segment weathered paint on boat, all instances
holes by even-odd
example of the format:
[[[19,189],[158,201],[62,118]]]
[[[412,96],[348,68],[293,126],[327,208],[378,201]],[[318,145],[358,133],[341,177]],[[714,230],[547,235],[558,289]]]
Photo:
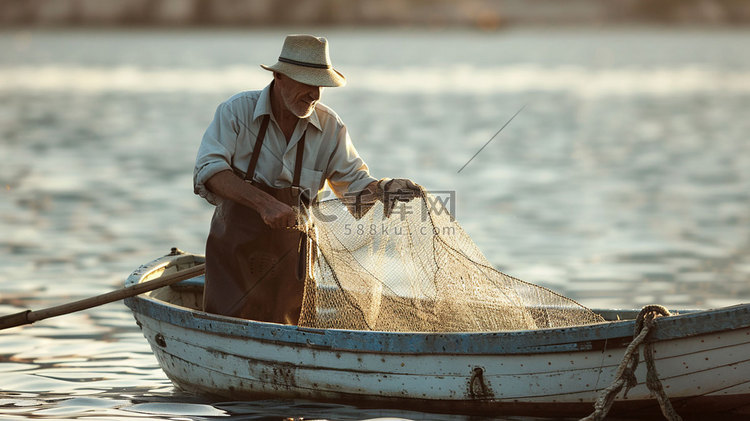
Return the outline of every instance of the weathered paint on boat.
[[[569,416],[582,416],[591,412],[598,392],[611,384],[627,344],[632,340],[635,311],[608,311],[606,317],[628,319],[586,326],[524,331],[480,333],[404,333],[314,329],[244,320],[200,312],[200,290],[179,290],[169,287],[126,300],[165,373],[175,385],[187,391],[233,399],[295,398],[448,412]],[[657,369],[665,389],[677,411],[685,415],[744,410],[750,409],[750,304],[707,311],[700,311],[657,319],[653,336]],[[657,415],[659,410],[645,385],[645,364],[641,364],[636,373],[639,383],[625,398],[619,397],[611,413],[630,416]],[[140,267],[126,280],[129,285],[203,262],[202,256],[188,254],[163,257]]]

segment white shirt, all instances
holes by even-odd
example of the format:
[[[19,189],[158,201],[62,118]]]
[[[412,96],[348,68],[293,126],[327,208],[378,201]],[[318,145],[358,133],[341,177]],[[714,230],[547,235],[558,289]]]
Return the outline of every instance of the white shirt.
[[[360,191],[370,183],[377,180],[370,175],[368,168],[355,149],[348,134],[346,127],[334,111],[319,102],[310,116],[299,120],[288,144],[282,131],[270,110],[270,84],[261,91],[250,91],[236,94],[218,106],[214,118],[205,133],[198,151],[194,173],[194,192],[216,206],[222,199],[210,192],[205,186],[205,182],[217,173],[226,170],[237,169],[243,173],[247,171],[263,116],[270,115],[270,119],[253,179],[271,187],[282,188],[291,186],[295,165],[297,145],[302,135],[306,131],[303,159],[300,177],[300,185],[314,194],[323,189],[326,181],[337,196],[341,197],[346,193]]]

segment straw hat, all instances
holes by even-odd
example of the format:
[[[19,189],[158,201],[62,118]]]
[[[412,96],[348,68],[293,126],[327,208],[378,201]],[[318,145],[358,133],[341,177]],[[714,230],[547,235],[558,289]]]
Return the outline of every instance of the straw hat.
[[[288,35],[285,40],[277,63],[271,66],[260,64],[263,69],[283,74],[296,81],[313,86],[328,87],[337,87],[347,84],[344,76],[333,68],[330,60],[328,43],[325,38],[308,35]]]

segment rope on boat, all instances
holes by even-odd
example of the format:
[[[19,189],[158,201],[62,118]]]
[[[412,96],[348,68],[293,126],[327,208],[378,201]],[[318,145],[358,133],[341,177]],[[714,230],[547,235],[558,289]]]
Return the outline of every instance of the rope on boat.
[[[646,384],[648,388],[655,396],[666,419],[670,421],[682,421],[681,417],[677,414],[670,402],[658,377],[653,356],[653,345],[647,338],[654,324],[654,318],[661,316],[670,316],[669,311],[661,305],[648,305],[643,308],[636,319],[634,335],[634,339],[628,346],[619,367],[613,383],[601,392],[594,405],[595,411],[579,421],[601,421],[605,419],[615,400],[616,396],[625,385],[626,389],[623,396],[627,396],[628,391],[638,383],[635,375],[635,371],[639,363],[638,347],[644,343],[644,355],[647,366],[647,377]]]

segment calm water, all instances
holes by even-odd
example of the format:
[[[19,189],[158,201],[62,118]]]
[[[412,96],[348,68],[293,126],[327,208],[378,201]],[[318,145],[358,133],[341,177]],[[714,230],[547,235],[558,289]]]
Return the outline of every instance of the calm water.
[[[590,307],[636,307],[655,302],[675,308],[709,308],[750,301],[750,30],[538,30],[490,33],[419,31],[324,31],[331,42],[334,63],[350,79],[348,87],[326,90],[323,98],[347,123],[358,148],[376,176],[407,176],[433,190],[454,191],[457,218],[495,266],[516,277],[552,288]],[[0,282],[0,314],[53,305],[115,289],[134,268],[176,247],[202,253],[212,208],[192,194],[191,175],[196,148],[217,104],[237,91],[264,87],[270,75],[257,66],[275,62],[285,31],[249,32],[172,31],[168,32],[0,32]],[[430,414],[364,410],[355,407],[280,401],[229,403],[208,402],[176,392],[159,368],[126,306],[118,303],[0,333],[0,417],[48,419],[205,419],[213,417],[269,420],[284,418],[359,420],[389,416],[411,419],[450,419]],[[525,110],[459,174],[458,170],[523,105]]]

